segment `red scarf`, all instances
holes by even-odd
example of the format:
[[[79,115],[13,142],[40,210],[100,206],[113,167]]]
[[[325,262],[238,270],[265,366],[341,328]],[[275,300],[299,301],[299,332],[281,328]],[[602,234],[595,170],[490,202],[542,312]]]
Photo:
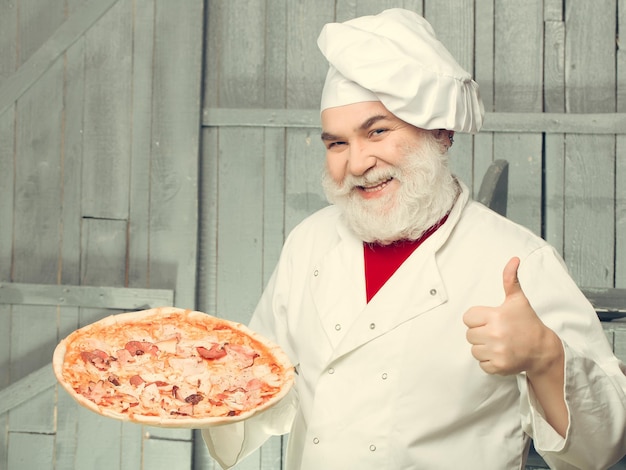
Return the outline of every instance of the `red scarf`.
[[[373,297],[409,256],[447,220],[447,213],[441,220],[426,231],[417,240],[400,240],[387,245],[382,245],[374,243],[364,243],[364,257],[366,289],[367,302],[369,302]]]

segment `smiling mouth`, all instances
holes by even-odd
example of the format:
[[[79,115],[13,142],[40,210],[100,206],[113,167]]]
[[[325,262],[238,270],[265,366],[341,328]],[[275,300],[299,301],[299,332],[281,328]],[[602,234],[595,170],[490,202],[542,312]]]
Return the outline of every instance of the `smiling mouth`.
[[[375,192],[380,191],[386,187],[393,179],[394,178],[390,178],[386,180],[371,186],[358,186],[359,189],[367,193],[371,193]]]

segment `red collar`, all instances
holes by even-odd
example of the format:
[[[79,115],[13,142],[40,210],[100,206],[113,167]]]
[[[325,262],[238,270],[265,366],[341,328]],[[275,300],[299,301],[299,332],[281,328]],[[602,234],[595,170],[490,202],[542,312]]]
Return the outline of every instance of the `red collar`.
[[[374,243],[363,243],[367,302],[369,302],[380,289],[402,264],[419,246],[442,226],[447,219],[448,213],[442,219],[426,231],[417,240],[400,240],[387,245],[382,245]]]

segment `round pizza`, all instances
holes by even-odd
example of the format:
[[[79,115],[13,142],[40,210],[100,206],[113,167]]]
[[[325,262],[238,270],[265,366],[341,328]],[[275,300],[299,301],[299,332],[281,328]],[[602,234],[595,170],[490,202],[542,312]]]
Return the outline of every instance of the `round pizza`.
[[[54,352],[53,367],[58,381],[80,404],[104,416],[156,426],[198,428],[244,419],[273,405],[286,395],[293,384],[294,370],[286,355],[278,346],[241,324],[218,318],[200,312],[169,307],[153,309],[110,316],[75,331],[59,343]]]

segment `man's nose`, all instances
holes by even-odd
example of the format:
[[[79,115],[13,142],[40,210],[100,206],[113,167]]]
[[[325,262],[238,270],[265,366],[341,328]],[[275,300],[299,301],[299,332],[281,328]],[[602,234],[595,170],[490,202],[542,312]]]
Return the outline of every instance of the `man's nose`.
[[[375,155],[371,151],[370,146],[357,144],[350,146],[350,151],[348,165],[348,171],[355,176],[361,176],[376,165],[377,159]]]

